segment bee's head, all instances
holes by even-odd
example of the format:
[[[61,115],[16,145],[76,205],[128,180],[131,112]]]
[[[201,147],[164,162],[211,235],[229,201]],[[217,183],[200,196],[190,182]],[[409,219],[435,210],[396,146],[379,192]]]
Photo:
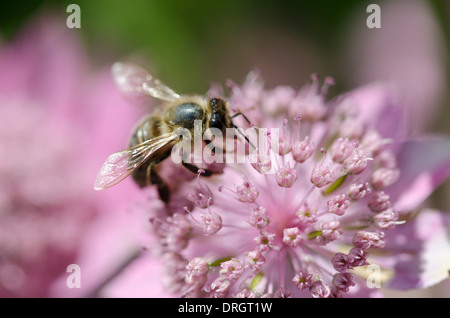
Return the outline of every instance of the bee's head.
[[[249,141],[248,137],[244,135],[242,131],[233,123],[232,119],[238,115],[242,115],[246,121],[250,124],[250,122],[244,114],[240,112],[231,117],[229,112],[229,108],[227,104],[223,99],[218,97],[215,97],[210,99],[209,103],[212,110],[212,112],[209,124],[209,128],[216,128],[222,130],[224,133],[226,128],[230,128],[232,127],[237,130],[240,135],[244,137],[244,138],[249,144],[251,146],[256,149],[254,145]]]
[[[226,128],[232,127],[231,119],[229,113],[229,109],[226,101],[219,97],[215,97],[208,100],[212,111],[209,123],[209,128],[216,128],[222,130],[220,131],[225,131]]]

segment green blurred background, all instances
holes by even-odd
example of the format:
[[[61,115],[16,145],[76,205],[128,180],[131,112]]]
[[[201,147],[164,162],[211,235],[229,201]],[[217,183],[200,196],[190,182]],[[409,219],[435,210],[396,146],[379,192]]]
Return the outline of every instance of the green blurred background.
[[[250,69],[259,68],[269,87],[277,84],[302,85],[311,73],[335,76],[339,90],[346,88],[346,79],[339,67],[339,58],[345,37],[352,24],[358,23],[365,28],[366,5],[380,1],[349,0],[345,1],[301,1],[289,0],[279,1],[257,0],[173,0],[169,1],[153,0],[135,0],[131,1],[115,0],[54,1],[50,0],[29,0],[25,1],[2,1],[0,13],[0,30],[4,37],[11,38],[21,27],[23,23],[37,12],[51,9],[65,16],[68,4],[75,3],[81,7],[81,33],[90,57],[100,57],[103,63],[134,54],[150,61],[155,72],[173,87],[182,92],[201,92],[206,90],[211,82],[223,82],[229,77],[240,83]],[[429,4],[440,26],[448,39],[448,1],[430,0]]]

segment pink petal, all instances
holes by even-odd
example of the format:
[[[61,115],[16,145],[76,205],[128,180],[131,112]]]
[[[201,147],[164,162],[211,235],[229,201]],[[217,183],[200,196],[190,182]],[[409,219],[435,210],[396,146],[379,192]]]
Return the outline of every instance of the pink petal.
[[[365,126],[376,128],[382,137],[397,140],[403,137],[406,131],[404,111],[404,106],[400,103],[394,86],[382,83],[373,83],[358,88],[348,93],[350,100],[357,108],[358,114],[358,118]]]
[[[390,249],[395,255],[396,262],[394,263],[395,275],[386,287],[404,290],[416,288],[427,288],[449,277],[450,261],[450,239],[448,231],[450,227],[450,214],[428,209],[423,211],[411,222],[397,227],[396,230],[388,233],[386,249]]]
[[[401,171],[399,180],[389,190],[392,199],[395,203],[396,208],[401,211],[407,211],[415,208],[429,196],[435,188],[445,180],[450,174],[450,139],[429,138],[421,140],[408,141],[403,144],[398,155],[398,165]]]

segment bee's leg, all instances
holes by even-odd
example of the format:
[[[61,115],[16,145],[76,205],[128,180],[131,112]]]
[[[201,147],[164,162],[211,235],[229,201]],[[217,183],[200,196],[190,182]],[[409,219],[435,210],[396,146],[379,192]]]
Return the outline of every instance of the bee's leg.
[[[153,184],[157,186],[157,190],[160,198],[163,202],[168,203],[170,196],[170,190],[167,184],[166,183],[160,176],[157,172],[155,168],[157,164],[169,157],[171,152],[167,150],[167,152],[162,154],[159,158],[151,163],[150,163],[147,176],[147,180],[150,180],[151,184]]]
[[[208,169],[206,169],[200,168],[192,164],[182,161],[182,165],[190,171],[196,174],[198,174],[200,169],[204,171],[200,174],[203,176],[204,176],[208,177],[214,175],[212,174],[217,174],[219,173]]]
[[[188,162],[187,161],[187,156],[184,152],[182,156],[182,161],[181,163],[185,168],[194,173],[198,174],[200,169],[204,171],[200,175],[208,177],[213,175],[214,174],[220,174],[221,172],[211,170],[203,168],[200,168],[197,166]],[[206,147],[210,148],[210,150],[214,153],[215,153],[215,149],[214,145],[210,142],[208,141],[204,141],[207,143]]]
[[[143,188],[152,185],[152,184],[157,186],[158,193],[162,201],[168,203],[170,196],[170,191],[168,186],[165,182],[156,171],[156,165],[169,156],[170,152],[162,155],[159,159],[152,162],[146,163],[141,166],[134,171],[132,176],[135,181],[139,187]]]
[[[198,174],[201,169],[202,171],[201,175],[204,176],[208,177],[213,175],[214,174],[218,174],[222,172],[220,172],[202,168],[200,168],[197,166],[193,164],[189,163],[184,160],[182,160],[182,165],[187,169],[192,172],[196,174]]]
[[[151,164],[147,163],[144,163],[144,164],[135,170],[133,171],[132,176],[137,185],[141,188],[147,187],[147,186],[151,185],[150,178],[149,179]]]
[[[215,154],[216,148],[211,141],[212,140],[205,140],[206,146],[213,154]]]
[[[170,190],[168,186],[155,170],[155,163],[153,163],[149,165],[147,172],[148,179],[146,180],[150,180],[151,184],[153,184],[157,186],[157,190],[160,198],[163,202],[167,203],[169,201],[170,195]]]

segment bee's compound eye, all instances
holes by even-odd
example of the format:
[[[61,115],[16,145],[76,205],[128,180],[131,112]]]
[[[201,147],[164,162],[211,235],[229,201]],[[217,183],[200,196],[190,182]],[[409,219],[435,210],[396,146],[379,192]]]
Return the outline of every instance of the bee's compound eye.
[[[185,128],[190,129],[194,127],[194,120],[203,120],[203,110],[199,104],[193,103],[183,103],[178,105],[171,110],[172,114],[171,118],[171,122],[175,124],[175,125],[179,125]]]

